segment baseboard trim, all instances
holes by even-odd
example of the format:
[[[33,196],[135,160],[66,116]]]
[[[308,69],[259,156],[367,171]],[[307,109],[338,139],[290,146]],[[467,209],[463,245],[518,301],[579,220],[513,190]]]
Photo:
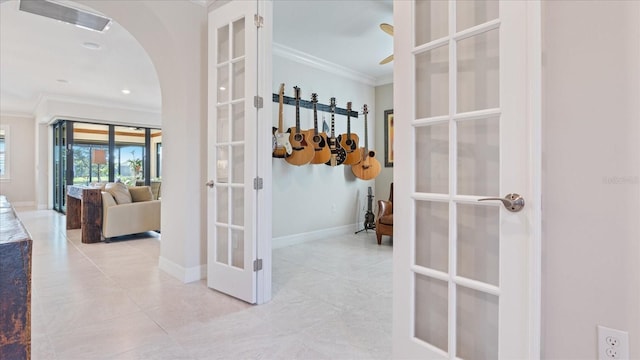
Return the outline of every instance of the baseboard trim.
[[[207,265],[205,264],[189,268],[185,268],[161,256],[160,255],[158,267],[163,271],[176,278],[184,283],[188,283],[200,280],[206,278],[207,269]]]
[[[15,207],[35,207],[35,202],[33,201],[24,201],[22,202],[11,202],[11,205]]]
[[[354,223],[355,224],[350,224],[336,227],[308,232],[277,237],[272,239],[272,248],[275,249],[303,243],[311,241],[315,241],[328,238],[332,236],[352,234],[357,230],[358,224]]]

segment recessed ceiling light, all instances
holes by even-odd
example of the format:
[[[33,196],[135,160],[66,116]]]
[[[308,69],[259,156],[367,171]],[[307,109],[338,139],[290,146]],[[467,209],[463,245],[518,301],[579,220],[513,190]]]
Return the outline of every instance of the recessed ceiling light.
[[[220,91],[224,91],[227,89],[223,86],[222,86],[220,87],[219,88]]]
[[[56,81],[63,84],[68,84],[69,82],[68,80],[64,79],[57,79]]]
[[[122,89],[121,92],[126,95],[130,94],[132,92],[128,89]]]
[[[101,45],[97,43],[91,42],[85,42],[81,45],[84,47],[88,49],[95,50],[99,50],[101,47]]]

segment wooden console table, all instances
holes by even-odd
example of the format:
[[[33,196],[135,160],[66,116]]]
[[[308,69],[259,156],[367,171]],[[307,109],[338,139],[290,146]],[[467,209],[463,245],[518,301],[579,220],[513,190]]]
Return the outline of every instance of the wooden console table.
[[[30,359],[31,349],[31,282],[32,260],[32,239],[6,198],[0,195],[0,359]]]
[[[67,188],[67,200],[66,229],[82,229],[81,236],[82,243],[95,243],[101,241],[102,215],[102,201],[101,188],[75,185],[69,185]]]

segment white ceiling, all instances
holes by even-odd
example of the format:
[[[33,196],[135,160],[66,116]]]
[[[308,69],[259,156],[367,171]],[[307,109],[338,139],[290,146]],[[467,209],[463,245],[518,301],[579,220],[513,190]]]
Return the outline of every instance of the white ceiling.
[[[377,79],[389,78],[393,71],[393,64],[379,65],[379,61],[391,54],[393,50],[393,39],[379,28],[380,23],[393,23],[393,5],[391,0],[274,0],[274,42],[341,66]]]
[[[0,109],[4,112],[33,113],[41,97],[48,96],[67,98],[81,101],[111,104],[156,112],[160,109],[161,98],[159,84],[154,67],[145,51],[133,37],[116,22],[104,34],[79,28],[72,25],[18,10],[19,1],[9,1],[0,4]],[[86,41],[101,45],[99,50],[86,49],[83,45]],[[126,96],[120,91],[126,88],[132,93]],[[68,83],[58,82],[65,79]]]
[[[104,104],[154,112],[160,112],[161,98],[159,84],[153,64],[140,44],[123,28],[115,22],[106,33],[98,33],[18,10],[18,0],[0,2],[0,110],[4,113],[18,113],[33,114],[41,98],[49,97]],[[392,38],[379,29],[378,24],[392,21],[392,0],[275,0],[274,5],[274,42],[360,73],[374,79],[387,78],[392,72],[392,64],[381,66],[377,63],[392,52]],[[83,46],[87,41],[101,45],[100,50],[91,50]],[[132,92],[128,96],[122,93],[123,88]]]

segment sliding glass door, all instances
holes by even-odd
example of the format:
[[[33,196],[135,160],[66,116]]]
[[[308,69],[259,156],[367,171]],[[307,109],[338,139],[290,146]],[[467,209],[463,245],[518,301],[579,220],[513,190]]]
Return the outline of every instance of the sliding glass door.
[[[155,199],[159,197],[159,187],[161,179],[161,171],[160,160],[162,144],[162,133],[160,129],[156,129],[98,124],[61,120],[53,125],[53,173],[54,177],[53,186],[53,209],[62,212],[66,212],[66,185],[89,185],[108,182],[119,181],[131,186],[138,185],[152,185]]]

